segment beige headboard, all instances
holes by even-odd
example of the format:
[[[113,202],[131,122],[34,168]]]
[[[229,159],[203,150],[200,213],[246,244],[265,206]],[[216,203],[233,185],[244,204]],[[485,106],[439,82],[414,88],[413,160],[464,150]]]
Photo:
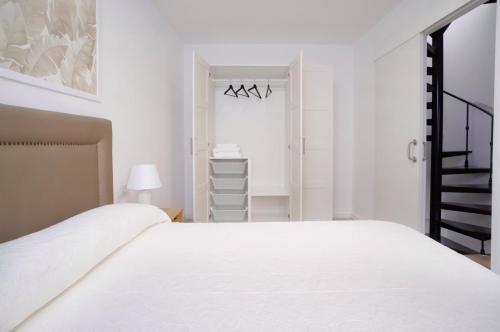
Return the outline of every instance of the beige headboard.
[[[113,202],[112,147],[112,129],[110,120],[28,109],[0,104],[0,243],[46,228],[83,211]]]

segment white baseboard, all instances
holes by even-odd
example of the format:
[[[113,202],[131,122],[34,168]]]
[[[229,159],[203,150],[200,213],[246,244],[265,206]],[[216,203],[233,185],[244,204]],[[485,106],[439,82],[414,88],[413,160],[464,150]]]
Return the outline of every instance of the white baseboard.
[[[354,214],[350,213],[336,213],[334,216],[333,220],[357,220],[360,218],[357,218]]]
[[[361,218],[351,213],[336,213],[333,218],[333,220],[360,220]],[[185,219],[188,220],[193,220],[192,215],[185,215]]]

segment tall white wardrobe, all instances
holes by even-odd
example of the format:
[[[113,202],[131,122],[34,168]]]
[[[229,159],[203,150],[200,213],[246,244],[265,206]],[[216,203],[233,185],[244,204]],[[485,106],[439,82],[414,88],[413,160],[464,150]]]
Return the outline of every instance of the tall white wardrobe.
[[[193,166],[193,222],[246,221],[279,221],[332,220],[334,215],[333,198],[333,75],[331,65],[304,65],[302,53],[289,65],[260,65],[256,66],[228,65],[211,65],[198,55],[193,53],[193,131],[192,144]],[[218,144],[238,143],[242,151],[242,158],[226,160],[212,157],[212,149]],[[236,91],[243,85],[248,89],[256,84],[263,99],[254,96],[234,98],[223,94],[231,84]],[[266,98],[268,84],[273,92]]]

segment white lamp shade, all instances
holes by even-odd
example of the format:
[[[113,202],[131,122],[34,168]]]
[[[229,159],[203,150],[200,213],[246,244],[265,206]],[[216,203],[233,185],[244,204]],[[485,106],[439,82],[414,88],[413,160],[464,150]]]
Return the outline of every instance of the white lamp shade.
[[[156,166],[153,164],[144,164],[142,165],[137,165],[132,168],[129,178],[127,188],[130,190],[147,190],[160,188],[162,186]]]

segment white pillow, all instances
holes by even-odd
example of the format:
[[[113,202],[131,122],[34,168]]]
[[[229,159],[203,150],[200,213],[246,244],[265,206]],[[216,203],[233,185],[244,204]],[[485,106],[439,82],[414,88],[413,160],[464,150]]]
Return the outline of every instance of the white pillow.
[[[161,210],[153,206],[137,204],[117,204],[100,207],[80,214],[46,229],[0,245],[0,331],[11,330],[32,314],[79,280],[94,267],[119,248],[126,244],[150,227],[162,222],[171,222],[170,218]]]

